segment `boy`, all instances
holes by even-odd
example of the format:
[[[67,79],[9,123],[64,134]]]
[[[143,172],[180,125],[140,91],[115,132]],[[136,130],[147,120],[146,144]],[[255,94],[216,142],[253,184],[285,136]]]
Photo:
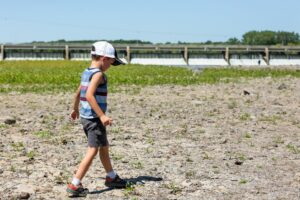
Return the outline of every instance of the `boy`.
[[[112,119],[106,116],[105,114],[107,106],[106,100],[107,94],[107,78],[104,72],[108,70],[111,65],[117,65],[124,64],[117,56],[117,52],[111,44],[105,41],[100,41],[93,44],[91,53],[92,59],[91,66],[82,73],[80,85],[76,92],[73,109],[70,117],[74,120],[80,116],[84,131],[88,139],[88,149],[84,158],[81,162],[71,183],[67,187],[67,192],[74,196],[86,196],[89,190],[82,186],[81,181],[88,170],[94,158],[99,151],[101,162],[107,174],[105,182],[105,185],[109,187],[122,188],[126,187],[127,182],[119,177],[114,171],[112,167],[109,155],[109,145],[107,140],[106,129],[106,125],[112,125]],[[81,106],[79,112],[79,102]]]

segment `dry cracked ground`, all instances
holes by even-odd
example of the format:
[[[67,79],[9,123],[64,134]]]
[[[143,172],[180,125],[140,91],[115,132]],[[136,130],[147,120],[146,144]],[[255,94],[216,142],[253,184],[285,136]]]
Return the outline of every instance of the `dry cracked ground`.
[[[110,94],[108,115],[114,119],[114,126],[108,127],[112,158],[115,169],[119,175],[132,181],[135,185],[122,190],[110,190],[103,186],[105,173],[97,157],[83,182],[90,191],[86,199],[290,199],[300,199],[300,79],[289,77],[276,79],[268,78],[262,79],[244,79],[234,83],[223,83],[212,85],[174,86],[157,86],[130,89],[126,88],[117,93]],[[66,186],[86,151],[86,138],[78,121],[72,122],[69,118],[72,102],[73,94],[21,94],[12,92],[8,94],[0,94],[0,107],[1,111],[0,134],[0,199],[67,199]]]

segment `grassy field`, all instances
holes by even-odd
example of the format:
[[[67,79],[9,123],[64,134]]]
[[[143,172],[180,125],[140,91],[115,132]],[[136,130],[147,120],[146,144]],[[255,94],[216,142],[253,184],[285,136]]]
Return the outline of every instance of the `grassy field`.
[[[300,77],[300,70],[292,69],[273,69],[269,68],[257,69],[225,68],[214,68],[206,69],[201,73],[196,73],[186,68],[174,67],[152,66],[130,65],[118,67],[112,67],[107,73],[109,79],[110,91],[117,91],[120,86],[129,85],[143,86],[168,84],[183,85],[224,82],[237,81],[242,77],[249,78],[257,78],[270,76],[273,77],[280,77],[287,76]],[[8,92],[12,91],[23,92],[36,92],[41,93],[45,92],[68,91],[74,91],[77,87],[79,83],[81,74],[84,69],[89,66],[89,62],[85,61],[2,61],[0,64],[0,92]]]

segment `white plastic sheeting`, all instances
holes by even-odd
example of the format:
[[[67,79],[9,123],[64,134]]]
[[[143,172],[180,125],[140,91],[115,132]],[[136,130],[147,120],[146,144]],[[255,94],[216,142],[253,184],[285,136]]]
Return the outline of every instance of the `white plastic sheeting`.
[[[131,61],[132,64],[152,65],[159,65],[176,66],[186,66],[187,64],[183,58],[132,58]]]

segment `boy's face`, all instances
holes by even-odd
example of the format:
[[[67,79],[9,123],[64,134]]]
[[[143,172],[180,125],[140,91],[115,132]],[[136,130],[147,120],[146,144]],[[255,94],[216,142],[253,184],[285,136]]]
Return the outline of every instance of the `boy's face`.
[[[107,71],[111,65],[115,62],[115,59],[113,58],[105,57],[104,56],[103,61],[102,71]]]

